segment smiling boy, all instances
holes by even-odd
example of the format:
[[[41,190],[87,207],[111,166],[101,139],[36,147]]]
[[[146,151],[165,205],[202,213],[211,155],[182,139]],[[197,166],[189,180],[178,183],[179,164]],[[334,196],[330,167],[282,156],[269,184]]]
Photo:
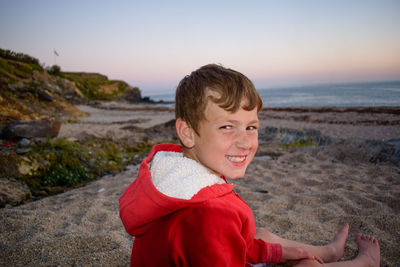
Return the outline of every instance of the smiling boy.
[[[240,178],[244,176],[246,169],[254,157],[258,146],[258,128],[259,124],[256,107],[249,111],[240,108],[237,112],[232,113],[221,108],[211,100],[207,105],[205,112],[205,117],[201,122],[197,133],[186,121],[181,118],[177,118],[176,127],[181,141],[184,146],[184,156],[192,159],[198,162],[208,169],[212,173],[218,176],[224,176],[233,179]],[[211,97],[212,93],[206,91],[206,98]],[[244,102],[241,106],[245,106]]]
[[[262,107],[262,101],[251,81],[241,73],[218,65],[211,64],[202,67],[184,78],[180,83],[176,92],[176,129],[181,145],[169,144],[156,145],[142,162],[137,178],[125,191],[120,200],[120,216],[128,233],[135,236],[131,259],[131,266],[244,266],[264,262],[276,263],[289,260],[304,260],[297,262],[306,266],[317,265],[323,260],[332,262],[342,257],[348,229],[348,225],[343,226],[331,243],[323,247],[306,245],[281,238],[263,229],[256,229],[253,214],[248,206],[233,190],[234,185],[227,183],[226,178],[235,179],[243,177],[248,166],[254,157],[258,146],[258,113]],[[359,241],[364,263],[372,258],[379,260],[379,246],[373,237],[360,236]]]

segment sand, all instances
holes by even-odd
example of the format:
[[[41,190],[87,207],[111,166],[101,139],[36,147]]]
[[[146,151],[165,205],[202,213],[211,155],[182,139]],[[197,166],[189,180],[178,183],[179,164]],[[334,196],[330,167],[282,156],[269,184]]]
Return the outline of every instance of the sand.
[[[350,145],[353,139],[362,140],[388,140],[400,137],[399,115],[391,113],[361,112],[332,110],[327,112],[319,110],[298,111],[288,110],[268,110],[260,114],[261,124],[260,130],[267,126],[302,130],[306,128],[320,131],[323,136],[349,141],[320,147],[307,147],[295,150],[285,150],[273,144],[267,149],[271,156],[256,157],[243,179],[232,181],[236,184],[235,189],[248,202],[254,213],[257,226],[266,228],[284,237],[317,245],[323,245],[330,241],[339,227],[345,222],[350,223],[350,233],[345,249],[344,259],[352,259],[357,253],[354,235],[359,232],[374,235],[379,241],[381,248],[381,266],[400,266],[400,167],[384,163],[374,164],[365,159],[362,148]],[[83,187],[20,206],[0,210],[0,266],[129,266],[132,239],[125,231],[118,215],[118,199],[127,185],[135,179],[138,170],[134,168],[116,175],[104,177]],[[78,123],[62,125],[60,136],[79,138],[86,135],[107,136],[123,138],[133,133],[123,127],[129,125],[148,127],[173,119],[173,110],[148,108],[140,106],[109,107],[100,109],[81,105],[80,109],[91,114]]]

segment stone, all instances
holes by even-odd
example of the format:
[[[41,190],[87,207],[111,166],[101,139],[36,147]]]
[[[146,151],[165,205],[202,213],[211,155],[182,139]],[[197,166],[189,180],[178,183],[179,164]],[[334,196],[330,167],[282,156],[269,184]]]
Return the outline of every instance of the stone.
[[[23,138],[38,138],[55,137],[58,135],[61,125],[60,121],[54,120],[45,119],[43,120],[19,121],[16,121],[8,123],[2,132],[2,138],[8,140],[13,141],[17,141]]]
[[[61,93],[61,88],[56,84],[45,81],[43,81],[42,84],[43,87],[47,90],[58,93]]]
[[[26,138],[22,138],[21,140],[17,142],[18,146],[21,147],[25,147],[29,146],[31,142],[30,140]]]
[[[270,127],[265,127],[264,131],[260,131],[259,136],[260,141],[268,142],[272,142],[284,144],[292,144],[296,142],[294,141],[315,143],[315,144],[320,146],[329,144],[332,140],[328,137],[322,135],[320,131],[315,130],[311,129],[305,129],[302,131],[294,129]]]
[[[48,196],[48,193],[46,191],[42,190],[33,190],[32,193],[33,196],[37,198],[38,197],[44,197]]]
[[[374,140],[368,140],[357,138],[352,138],[350,139],[343,139],[335,140],[333,146],[321,147],[318,151],[318,156],[327,155],[341,162],[348,162],[352,164],[356,162],[367,162],[375,164],[382,164],[400,166],[400,140],[394,139],[388,141]]]
[[[132,103],[136,103],[141,101],[141,93],[139,89],[140,88],[134,87],[129,87],[124,94],[124,100],[125,100]]]
[[[366,147],[372,152],[369,153],[371,153],[369,161],[373,163],[390,163],[395,165],[399,165],[400,160],[399,145],[399,140],[395,139],[393,139],[386,142],[377,140],[367,140],[365,143]]]
[[[52,97],[51,93],[46,90],[42,90],[38,91],[38,93],[39,99],[50,102],[54,100],[53,95]]]
[[[19,177],[21,176],[18,170],[18,161],[20,160],[20,156],[19,156],[15,153],[14,149],[7,150],[3,148],[2,150],[1,148],[0,159],[0,177],[9,177],[7,178],[14,177]]]
[[[33,149],[29,148],[17,148],[16,151],[17,154],[25,154],[31,151]]]
[[[5,205],[9,204],[14,206],[22,203],[26,200],[30,198],[31,194],[31,193],[27,185],[18,180],[14,179],[0,178],[0,207],[5,207]]]
[[[168,140],[177,140],[178,138],[176,133],[175,124],[175,119],[174,119],[167,122],[148,128],[144,129],[144,133],[145,133],[147,137],[151,138],[153,141],[158,142]]]
[[[393,151],[393,157],[399,161],[400,159],[400,139],[390,139],[392,140],[388,140],[387,143],[393,146],[394,153]]]

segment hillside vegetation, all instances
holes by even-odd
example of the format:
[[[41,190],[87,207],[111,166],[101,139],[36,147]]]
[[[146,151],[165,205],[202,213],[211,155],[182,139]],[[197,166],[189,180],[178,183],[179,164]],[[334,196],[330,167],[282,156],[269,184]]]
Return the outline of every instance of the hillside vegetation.
[[[0,163],[0,207],[7,205],[15,205],[64,191],[68,188],[83,185],[87,182],[109,173],[115,173],[121,171],[129,164],[136,164],[138,160],[137,155],[149,150],[149,144],[142,144],[118,142],[114,140],[90,137],[82,140],[71,140],[67,138],[48,137],[32,138],[28,137],[24,138],[15,136],[10,139],[9,132],[10,125],[21,122],[55,121],[59,124],[76,122],[79,116],[88,116],[75,107],[76,104],[94,104],[99,100],[103,101],[107,100],[137,102],[141,101],[141,94],[138,88],[129,86],[125,81],[110,80],[104,75],[96,73],[72,72],[62,72],[60,67],[56,65],[46,68],[40,64],[39,60],[26,54],[0,49]],[[28,126],[27,131],[35,131]]]
[[[55,118],[64,122],[74,120],[78,116],[85,115],[70,104],[80,104],[98,100],[125,100],[131,102],[137,102],[141,101],[141,94],[139,88],[129,86],[126,82],[114,80],[108,80],[107,76],[95,73],[73,72],[62,72],[59,66],[55,66],[45,69],[40,65],[39,60],[26,54],[0,49],[0,125],[12,120],[27,120],[32,119]]]
[[[62,122],[73,120],[80,116],[85,115],[72,105],[66,98],[83,100],[82,95],[79,91],[70,81],[48,74],[39,63],[38,60],[27,55],[22,54],[0,49],[0,127],[6,123],[15,120],[32,120],[56,118]]]
[[[39,60],[28,55],[21,53],[17,53],[13,51],[0,49],[0,77],[4,76],[10,80],[8,81],[16,81],[20,78],[28,78],[33,72],[33,70],[43,71],[43,67],[40,65]]]
[[[85,97],[91,100],[119,100],[125,98],[128,94],[131,100],[137,99],[131,102],[137,102],[141,100],[141,95],[139,89],[130,87],[126,82],[122,81],[112,80],[108,80],[107,76],[101,74],[95,73],[73,72],[61,72],[60,76],[65,78],[75,83],[75,84],[79,89]]]

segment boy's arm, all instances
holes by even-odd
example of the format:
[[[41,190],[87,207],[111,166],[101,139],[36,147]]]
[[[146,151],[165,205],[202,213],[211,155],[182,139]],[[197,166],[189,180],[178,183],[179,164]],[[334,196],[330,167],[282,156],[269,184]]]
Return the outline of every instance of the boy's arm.
[[[196,207],[192,207],[179,214],[182,217],[176,221],[180,224],[172,227],[174,234],[174,263],[192,266],[245,266],[246,262],[246,243],[240,232],[240,223],[239,218],[234,218],[232,212],[218,207],[211,207],[207,205],[199,205]]]
[[[275,263],[280,263],[282,259],[283,252],[283,248],[280,244],[268,243],[261,239],[254,239],[254,240],[250,247],[249,248],[247,255],[248,259],[249,262],[256,263],[262,262]]]
[[[245,266],[247,261],[255,263],[270,260],[273,262],[280,262],[281,250],[275,246],[268,244],[261,240],[255,240],[250,248],[243,237],[243,227],[241,219],[238,214],[222,207],[200,205],[196,207],[192,207],[185,212],[180,212],[179,225],[173,226],[174,244],[174,257],[173,261],[176,263],[185,263],[191,266]],[[248,257],[249,249],[253,253]],[[272,253],[276,256],[271,257]]]

